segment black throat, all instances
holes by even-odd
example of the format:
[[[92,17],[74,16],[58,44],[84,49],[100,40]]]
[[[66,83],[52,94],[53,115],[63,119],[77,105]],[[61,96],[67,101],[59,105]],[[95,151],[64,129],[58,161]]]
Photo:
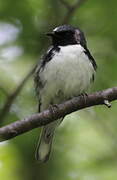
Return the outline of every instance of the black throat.
[[[71,45],[78,44],[76,41],[76,40],[72,34],[67,35],[67,36],[63,34],[63,36],[55,36],[52,38],[52,42],[53,46],[62,46]]]

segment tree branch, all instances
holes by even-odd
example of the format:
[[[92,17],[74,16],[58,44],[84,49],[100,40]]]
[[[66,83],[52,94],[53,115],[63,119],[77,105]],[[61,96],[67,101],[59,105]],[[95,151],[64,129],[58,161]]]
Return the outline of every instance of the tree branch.
[[[88,107],[92,106],[105,104],[105,100],[107,100],[110,102],[114,100],[117,100],[117,87],[112,87],[114,88],[111,88],[101,91],[90,94],[84,97],[82,96],[76,97],[63,103],[58,105],[58,107],[54,106],[53,107],[53,114],[49,109],[44,111],[43,112],[32,115],[22,120],[19,120],[15,122],[0,128],[0,141],[2,141],[10,139],[28,131],[41,126],[45,125],[54,121],[62,117],[75,111]]]
[[[35,69],[35,65],[27,74],[21,82],[13,92],[9,95],[8,96],[5,103],[0,112],[0,124],[4,121],[4,117],[5,118],[7,113],[8,113],[13,102],[16,98],[20,92],[26,82],[30,77],[33,73]]]

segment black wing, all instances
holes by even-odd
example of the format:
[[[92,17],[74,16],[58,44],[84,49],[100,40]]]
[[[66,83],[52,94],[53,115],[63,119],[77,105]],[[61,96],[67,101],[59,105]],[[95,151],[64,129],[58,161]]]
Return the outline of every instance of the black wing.
[[[57,52],[61,49],[58,47],[53,47],[53,46],[49,48],[47,52],[41,59],[37,65],[36,68],[34,75],[34,80],[36,93],[39,101],[38,111],[40,112],[41,102],[41,98],[39,92],[41,90],[42,90],[45,84],[40,77],[40,74],[43,70],[47,62],[48,63],[51,59],[52,61],[53,55],[54,57],[54,52]]]
[[[85,43],[84,49],[85,49],[84,53],[88,56],[89,59],[92,64],[95,71],[97,70],[97,65],[95,60],[88,49]],[[93,73],[91,80],[92,81],[94,81],[94,77],[95,78]]]
[[[77,29],[76,33],[80,33],[80,42],[81,44],[84,48],[84,53],[87,55],[93,66],[95,71],[96,71],[97,67],[97,65],[94,58],[93,57],[87,47],[87,44],[86,39],[83,32],[81,30]]]
[[[96,61],[95,60],[91,54],[87,47],[85,47],[85,51],[84,51],[86,55],[87,55],[93,66],[95,71],[96,71],[97,67]]]
[[[39,102],[38,108],[38,112],[40,112],[41,102],[41,98],[39,92],[42,87],[42,83],[41,79],[39,75],[41,67],[41,66],[40,62],[38,65],[37,63],[36,69],[34,75],[34,81],[36,94],[38,98]]]

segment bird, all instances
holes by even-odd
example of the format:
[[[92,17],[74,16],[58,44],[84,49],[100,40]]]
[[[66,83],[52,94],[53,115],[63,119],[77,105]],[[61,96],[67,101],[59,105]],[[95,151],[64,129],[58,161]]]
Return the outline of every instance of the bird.
[[[86,91],[90,85],[93,81],[96,73],[97,65],[93,57],[87,47],[87,43],[84,34],[78,27],[74,27],[70,25],[60,25],[52,30],[52,31],[45,34],[51,38],[51,44],[46,53],[42,56],[41,60],[37,64],[34,76],[35,88],[38,99],[39,105],[38,111],[41,112],[46,109],[52,106],[52,105],[61,103],[73,97],[79,96],[86,93]],[[63,118],[61,118],[44,126],[41,133],[40,138],[38,142],[35,155],[37,160],[41,162],[45,162],[48,161],[50,155],[54,133],[59,124],[62,122]]]

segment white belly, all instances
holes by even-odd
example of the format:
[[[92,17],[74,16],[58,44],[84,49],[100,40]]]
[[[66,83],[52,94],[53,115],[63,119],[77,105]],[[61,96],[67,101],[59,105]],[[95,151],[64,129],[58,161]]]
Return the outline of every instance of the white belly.
[[[44,109],[48,107],[48,104],[53,103],[59,103],[65,99],[69,99],[70,97],[77,96],[82,93],[87,89],[90,84],[91,79],[94,72],[94,69],[91,63],[88,59],[87,55],[85,55],[84,50],[84,48],[80,45],[71,45],[62,47],[60,47],[60,51],[54,55],[53,59],[47,63],[44,69],[40,74],[40,78],[45,82],[45,85],[41,92],[41,97],[43,108]]]

